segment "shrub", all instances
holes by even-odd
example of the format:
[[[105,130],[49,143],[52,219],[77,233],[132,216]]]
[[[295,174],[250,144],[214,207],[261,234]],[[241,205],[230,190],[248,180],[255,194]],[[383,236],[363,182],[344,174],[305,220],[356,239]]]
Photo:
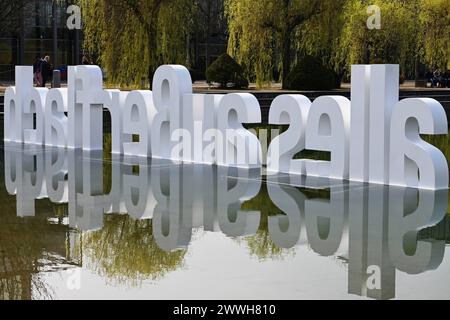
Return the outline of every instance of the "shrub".
[[[214,82],[219,83],[222,88],[227,88],[228,84],[232,84],[234,88],[240,89],[248,87],[248,81],[245,77],[243,69],[232,57],[227,54],[223,54],[215,61],[210,65],[206,71],[206,79],[209,84]]]
[[[311,56],[305,56],[300,61],[292,70],[289,74],[284,85],[284,88],[292,90],[326,90],[335,89],[340,87],[340,78],[334,71],[330,70],[323,65],[320,60]]]

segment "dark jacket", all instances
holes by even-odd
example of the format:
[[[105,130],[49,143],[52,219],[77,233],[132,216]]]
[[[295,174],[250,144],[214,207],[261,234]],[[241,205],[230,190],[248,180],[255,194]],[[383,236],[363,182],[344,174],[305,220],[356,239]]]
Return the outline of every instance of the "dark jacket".
[[[52,68],[51,64],[50,64],[45,60],[41,60],[40,64],[40,68],[42,75],[43,78],[46,79],[50,78],[52,75]]]

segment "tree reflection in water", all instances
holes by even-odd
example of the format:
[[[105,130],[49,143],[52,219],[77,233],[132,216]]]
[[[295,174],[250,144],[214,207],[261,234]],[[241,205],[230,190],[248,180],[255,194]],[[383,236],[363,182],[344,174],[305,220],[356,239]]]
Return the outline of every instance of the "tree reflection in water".
[[[96,271],[101,276],[118,284],[132,286],[139,286],[143,280],[155,280],[160,279],[167,273],[182,267],[186,250],[181,250],[170,252],[166,252],[158,247],[153,235],[152,220],[136,220],[124,213],[104,215],[102,230],[85,233],[82,241],[85,266]],[[105,195],[110,192],[112,184],[111,134],[106,134],[104,138],[103,188]]]
[[[150,279],[155,280],[161,279],[167,273],[182,267],[183,261],[186,251],[182,250],[170,252],[166,252],[158,247],[153,236],[151,220],[134,220],[127,215],[114,215],[104,215],[104,225],[102,229],[97,231],[89,232],[83,235],[83,251],[85,255],[85,266],[95,271],[101,276],[118,284],[133,286],[139,286],[142,281]]]
[[[275,244],[271,238],[268,227],[268,220],[270,216],[275,216],[285,214],[277,207],[276,207],[269,197],[266,184],[263,184],[258,195],[254,198],[245,202],[242,206],[242,211],[251,210],[255,210],[260,211],[261,215],[260,225],[256,234],[251,236],[246,237],[243,239],[237,239],[238,242],[245,242],[249,249],[251,255],[255,256],[260,260],[268,260],[281,259],[295,254],[294,248],[290,249],[284,249],[277,246]]]
[[[58,215],[65,211],[61,206],[53,205],[47,200],[40,200],[36,202],[36,209],[38,213],[35,217],[17,217],[16,212],[16,197],[8,196],[3,183],[0,188],[0,300],[9,300],[53,299],[54,292],[42,279],[41,272],[46,271],[64,270],[76,265],[68,253],[67,238],[70,232],[68,227],[59,222]],[[56,218],[57,223],[49,223],[52,218]]]
[[[444,240],[448,243],[450,232],[448,218],[438,224],[441,213],[443,219],[447,202],[446,192],[410,192],[400,189],[375,186],[361,188],[353,186],[344,190],[344,184],[319,183],[320,191],[314,181],[289,183],[291,177],[266,178],[266,184],[248,174],[238,175],[232,170],[186,166],[169,166],[152,173],[143,166],[127,163],[126,171],[115,170],[123,164],[112,160],[107,140],[101,170],[96,159],[88,158],[96,165],[77,168],[83,174],[100,173],[95,178],[72,171],[72,175],[65,175],[64,167],[48,172],[44,180],[44,169],[35,164],[25,168],[33,160],[42,165],[50,153],[26,154],[9,152],[5,176],[0,179],[21,177],[19,181],[14,179],[19,197],[7,195],[5,184],[0,186],[0,298],[13,299],[52,298],[52,291],[41,279],[43,272],[63,270],[75,266],[93,270],[109,283],[127,286],[141,286],[145,280],[158,280],[183,266],[193,229],[221,232],[248,248],[251,255],[260,260],[281,260],[295,255],[298,245],[306,245],[314,252],[325,257],[340,257],[348,265],[350,293],[362,295],[367,265],[379,265],[387,285],[385,292],[368,294],[367,297],[390,298],[395,295],[395,269],[414,274],[436,269],[442,261],[445,243],[437,243],[439,250],[428,255],[427,241]],[[98,193],[94,195],[96,207],[90,207],[79,216],[74,214],[69,217],[67,204],[53,204],[43,196],[33,180],[48,184],[53,178],[72,179],[78,175],[83,176],[86,182],[103,180]],[[104,199],[121,199],[123,194],[130,196],[122,189],[122,175],[128,178],[133,175],[143,178],[143,199],[154,201],[162,207],[148,207],[157,215],[135,213],[121,202],[105,209]],[[150,181],[156,181],[156,191],[164,183],[183,187],[168,193],[160,192],[159,198],[149,191]],[[164,218],[168,218],[170,228],[169,245],[161,247],[158,236],[164,225]],[[73,220],[74,225],[85,231],[72,231],[67,224]],[[29,176],[26,185],[23,179],[25,170]],[[76,163],[75,154],[71,154],[70,163]],[[422,255],[410,250],[418,247]],[[34,176],[39,167],[40,178]],[[15,204],[28,205],[21,209]],[[174,200],[172,208],[166,206]],[[404,198],[405,202],[392,200]],[[166,181],[162,177],[174,178]]]
[[[269,260],[282,260],[287,257],[291,257],[295,255],[296,247],[288,248],[282,248],[274,243],[270,234],[269,227],[269,217],[284,216],[284,212],[274,204],[268,193],[267,184],[263,184],[258,195],[254,198],[245,202],[242,206],[242,210],[247,210],[249,211],[256,210],[261,212],[260,226],[256,234],[245,238],[245,242],[248,246],[251,255],[256,256],[260,261]],[[329,190],[309,189],[302,189],[301,192],[305,195],[307,199],[312,199],[316,198],[321,199],[329,199],[330,195]],[[237,242],[242,242],[239,238]]]

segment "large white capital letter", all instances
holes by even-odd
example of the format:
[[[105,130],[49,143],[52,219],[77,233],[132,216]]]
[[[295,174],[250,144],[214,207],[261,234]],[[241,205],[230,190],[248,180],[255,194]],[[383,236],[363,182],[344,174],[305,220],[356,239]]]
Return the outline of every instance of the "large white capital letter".
[[[307,175],[312,176],[339,179],[344,179],[348,178],[349,168],[348,162],[349,154],[350,106],[350,101],[344,97],[340,96],[326,96],[315,99],[309,112],[306,131],[306,150],[326,151],[331,153],[331,161],[306,161],[306,171]]]
[[[149,157],[151,156],[151,141],[150,128],[156,113],[153,103],[152,91],[134,91],[128,94],[123,112],[123,131],[124,135],[123,139],[124,143],[123,148],[126,155]],[[132,137],[133,133],[139,135],[139,142],[132,142]]]
[[[293,160],[294,155],[305,149],[305,131],[308,114],[311,105],[311,101],[306,97],[302,95],[281,95],[274,100],[271,106],[269,116],[269,124],[278,125],[290,125],[289,129],[284,133],[277,137],[272,141],[268,151],[268,172],[282,172],[296,174],[305,174],[305,160]]]
[[[350,166],[349,173],[351,181],[368,182],[369,180],[369,133],[370,93],[370,76],[371,66],[367,65],[352,65],[351,84],[351,116],[350,149]]]
[[[103,82],[101,69],[97,66],[69,66],[68,75],[68,148],[82,148],[88,150],[101,150],[103,147],[103,101],[95,101],[97,97],[101,97]]]
[[[219,166],[233,166],[247,168],[261,166],[261,146],[257,137],[242,126],[242,123],[261,123],[261,112],[259,103],[255,96],[248,93],[240,94],[229,94],[223,97],[220,103],[217,116],[218,122],[218,129],[223,135],[224,139],[223,148],[223,152],[218,151],[218,157],[217,162]]]
[[[45,141],[44,131],[45,125],[45,116],[44,111],[46,96],[48,92],[48,88],[33,88],[28,95],[24,98],[23,102],[23,125],[24,143],[29,144],[43,145]],[[35,123],[36,129],[34,126],[33,115],[35,115]]]
[[[392,111],[395,105],[399,100],[399,65],[372,65],[371,70],[370,103],[369,154],[369,179],[371,183],[382,184],[388,184],[389,178],[389,141],[391,117]]]
[[[48,146],[52,146],[66,148],[67,146],[67,141],[68,119],[64,112],[67,112],[67,89],[54,88],[50,90],[47,95],[45,107],[45,116],[46,120],[45,125],[45,144]]]
[[[182,129],[182,112],[183,96],[186,94],[192,94],[192,81],[189,72],[185,67],[178,65],[165,65],[158,68],[154,75],[153,86],[153,95],[154,103],[157,113],[152,128],[152,154],[154,158],[170,159],[173,147],[179,143],[179,141],[171,141],[172,134],[176,130]],[[182,160],[180,159],[171,159],[174,160]]]
[[[101,69],[97,66],[77,66],[77,77],[82,83],[82,89],[76,92],[76,102],[82,104],[82,117],[83,121],[82,144],[84,150],[103,150],[103,103],[102,99],[98,99],[103,91],[103,79]]]
[[[4,107],[4,140],[12,142],[23,142],[24,135],[23,128],[23,103],[25,99],[30,93],[33,88],[33,68],[30,66],[16,66],[15,71],[15,76],[16,86],[14,87],[7,88],[5,92]]]
[[[109,110],[111,119],[111,137],[112,135],[111,152],[114,154],[123,154],[123,145],[122,141],[123,123],[123,118],[122,114],[126,99],[128,95],[128,92],[123,92],[119,90],[115,89],[105,90],[99,91],[99,97],[94,98],[97,101],[103,101],[103,108]]]
[[[390,184],[405,187],[414,187],[435,190],[448,188],[449,176],[448,164],[444,155],[438,149],[422,140],[419,134],[438,135],[443,135],[448,133],[447,128],[447,119],[446,114],[443,108],[436,100],[425,98],[419,99],[415,98],[413,99],[405,99],[398,103],[393,111],[391,123],[390,162]]]

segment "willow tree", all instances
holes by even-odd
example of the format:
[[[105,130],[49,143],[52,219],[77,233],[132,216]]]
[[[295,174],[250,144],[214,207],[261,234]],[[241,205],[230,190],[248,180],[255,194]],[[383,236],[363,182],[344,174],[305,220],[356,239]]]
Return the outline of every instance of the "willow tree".
[[[82,10],[85,37],[84,42],[85,50],[98,54],[100,63],[107,72],[109,82],[128,85],[139,83],[143,77],[148,77],[150,84],[155,70],[159,65],[167,63],[178,63],[185,64],[187,56],[187,38],[191,30],[193,12],[196,4],[190,0],[78,0]]]
[[[448,22],[450,15],[450,2],[446,0],[374,0],[369,3],[363,0],[348,0],[343,11],[343,27],[335,57],[338,62],[350,66],[351,64],[380,62],[400,64],[402,71],[407,76],[412,77],[417,70],[417,62],[421,61],[430,67],[438,67],[445,68],[449,61],[448,41],[450,34],[450,26]],[[369,4],[377,5],[380,9],[381,25],[380,29],[368,29],[366,25],[368,17],[367,8]]]
[[[336,52],[337,59],[350,67],[351,64],[370,63],[380,62],[400,64],[403,71],[414,70],[415,58],[417,48],[416,38],[417,26],[415,19],[417,1],[389,0],[374,0],[369,4],[378,6],[380,10],[381,24],[380,28],[368,29],[367,22],[370,16],[367,11],[368,5],[367,1],[357,0],[348,0],[344,9],[343,18],[344,24],[340,40],[339,48]]]
[[[269,232],[269,218],[280,216],[284,216],[284,214],[272,201],[268,193],[267,185],[263,185],[258,195],[252,199],[243,203],[241,210],[246,211],[259,211],[261,214],[260,224],[256,234],[246,237],[243,239],[237,239],[237,242],[248,247],[250,255],[257,257],[260,261],[271,260],[282,260],[289,256],[293,256],[296,252],[292,249],[281,248],[273,241]]]
[[[272,79],[272,69],[280,67],[282,76],[283,84],[290,70],[295,57],[299,50],[306,49],[303,45],[303,29],[310,23],[320,20],[321,26],[327,28],[330,24],[334,24],[334,19],[329,19],[328,13],[332,12],[336,14],[342,6],[343,0],[332,1],[314,0],[263,0],[259,1],[249,0],[226,0],[226,13],[229,23],[229,54],[233,56],[256,76],[259,85]]]
[[[450,68],[450,48],[449,44],[450,34],[450,2],[447,0],[420,0],[420,7],[419,19],[420,25],[420,31],[418,34],[420,42],[420,54],[423,62],[433,68],[442,68],[440,69]]]
[[[109,281],[124,285],[138,286],[145,280],[158,280],[164,277],[165,275],[182,267],[186,250],[181,250],[170,252],[166,252],[160,249],[153,235],[152,220],[134,220],[127,215],[104,215],[104,227],[100,230],[84,234],[82,243],[85,261],[83,263]]]

